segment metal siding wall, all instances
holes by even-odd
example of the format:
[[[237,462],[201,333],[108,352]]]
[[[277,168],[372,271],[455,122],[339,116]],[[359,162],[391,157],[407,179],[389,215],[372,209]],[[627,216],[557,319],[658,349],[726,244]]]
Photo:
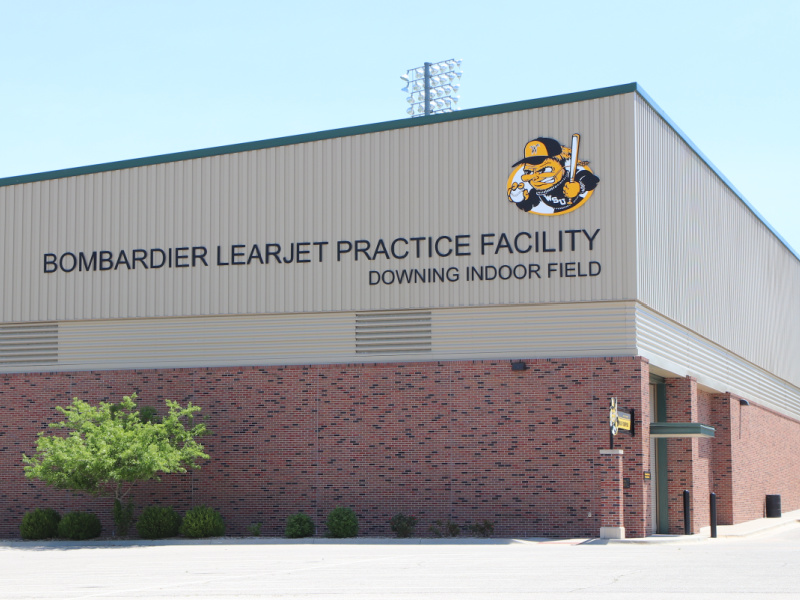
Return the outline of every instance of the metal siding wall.
[[[434,310],[432,314],[432,350],[428,352],[393,354],[357,354],[355,344],[355,313],[330,313],[87,321],[61,322],[58,327],[58,363],[51,366],[20,364],[0,367],[0,372],[264,365],[413,361],[501,358],[551,358],[581,356],[630,356],[636,353],[633,311],[631,303],[610,303],[518,306]]]
[[[637,354],[632,302],[605,302],[505,307],[501,310],[484,308],[478,309],[442,311],[434,313],[434,350],[441,358],[553,358],[603,356],[631,356]]]
[[[719,345],[698,336],[679,324],[655,313],[642,305],[638,305],[635,314],[635,327],[638,349],[637,354],[647,357],[653,367],[659,367],[679,376],[693,376],[701,384],[720,392],[730,392],[797,419],[800,415],[800,388],[743,359]]]
[[[4,284],[0,317],[7,322],[178,317],[207,315],[381,310],[633,299],[635,292],[634,135],[633,108],[635,93],[594,100],[313,142],[3,187],[0,191],[0,230],[5,234],[0,269]],[[512,164],[522,157],[525,143],[538,136],[551,136],[568,145],[572,132],[582,133],[581,159],[588,160],[602,181],[584,206],[564,216],[546,217],[522,213],[507,201],[505,187]],[[43,254],[103,250],[130,250],[206,245],[210,267],[149,269],[43,274]],[[470,234],[473,257],[447,257],[335,261],[336,240],[390,240],[397,237],[454,235]],[[552,240],[559,230],[600,228],[594,252],[579,246],[577,252],[479,255],[481,233],[549,232]],[[215,246],[264,244],[327,241],[324,263],[215,267]],[[600,261],[602,275],[588,278],[467,282],[462,274],[468,266],[561,262]],[[462,278],[456,283],[369,286],[369,270],[458,266]]]
[[[636,153],[638,237],[638,298],[648,306],[757,365],[796,385],[800,382],[800,263],[780,241],[643,99],[637,96],[636,119],[638,132]]]

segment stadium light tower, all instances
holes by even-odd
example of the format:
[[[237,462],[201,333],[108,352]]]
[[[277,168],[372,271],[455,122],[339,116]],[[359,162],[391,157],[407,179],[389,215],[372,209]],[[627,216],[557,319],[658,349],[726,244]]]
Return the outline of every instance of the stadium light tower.
[[[434,63],[425,62],[423,66],[408,70],[401,78],[406,84],[402,91],[409,93],[407,100],[410,105],[406,112],[412,117],[425,116],[450,112],[457,110],[456,104],[460,98],[456,94],[460,86],[458,82],[463,74],[460,68],[462,60],[451,59]]]

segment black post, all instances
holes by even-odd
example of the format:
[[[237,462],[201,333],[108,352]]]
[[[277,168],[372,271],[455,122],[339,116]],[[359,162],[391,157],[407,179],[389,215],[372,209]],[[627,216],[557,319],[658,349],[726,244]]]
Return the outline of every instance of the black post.
[[[684,490],[683,493],[684,523],[685,535],[691,535],[690,514],[690,493],[688,490]]]
[[[430,71],[431,63],[425,62],[424,65],[424,87],[425,109],[424,114],[427,116],[431,114],[430,101],[431,76]]]
[[[710,514],[711,538],[717,538],[717,518],[716,495],[713,491],[710,494]]]

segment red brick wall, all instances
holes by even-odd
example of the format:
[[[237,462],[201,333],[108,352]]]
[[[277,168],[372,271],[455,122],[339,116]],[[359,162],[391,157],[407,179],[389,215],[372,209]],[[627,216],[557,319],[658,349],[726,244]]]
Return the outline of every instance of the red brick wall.
[[[740,405],[738,397],[732,396],[730,407],[730,432],[732,451],[732,474],[734,491],[733,516],[735,523],[764,517],[766,494],[780,494],[783,512],[800,509],[800,423],[752,403],[748,406]]]
[[[683,491],[688,489],[691,498],[695,498],[693,464],[698,452],[696,440],[691,438],[671,438],[667,440],[668,504],[669,533],[684,533],[684,516]],[[667,422],[696,423],[697,403],[697,395],[696,380],[688,378],[666,379],[666,402]],[[691,524],[692,532],[697,532],[693,518]]]
[[[717,525],[730,525],[734,523],[733,510],[733,502],[734,494],[732,460],[731,449],[732,445],[731,434],[731,411],[734,405],[738,406],[738,400],[732,400],[730,394],[720,394],[712,397],[710,401],[710,415],[707,423],[715,428],[715,436],[713,440],[713,445],[710,488],[717,495]]]
[[[708,526],[710,522],[710,511],[709,496],[713,486],[714,440],[707,438],[679,438],[668,440],[667,449],[668,481],[668,509],[670,533],[685,533],[683,494],[684,490],[690,491],[690,527],[692,533],[698,533],[701,527]],[[667,422],[711,424],[713,395],[698,389],[694,377],[666,379],[667,393]]]
[[[38,507],[93,510],[102,518],[107,535],[111,530],[109,500],[49,488],[23,477],[21,454],[33,452],[36,434],[59,417],[53,407],[77,397],[91,402],[116,400],[136,390],[141,405],[162,407],[165,398],[198,404],[212,434],[203,441],[211,458],[199,472],[166,476],[162,482],[137,486],[132,496],[139,510],[150,503],[170,504],[182,511],[204,502],[221,511],[231,534],[244,534],[249,523],[262,521],[265,534],[282,535],[287,515],[300,510],[312,516],[321,534],[326,514],[337,505],[351,506],[360,517],[362,535],[390,535],[389,520],[397,511],[419,517],[418,533],[425,534],[435,519],[450,520],[462,525],[486,519],[494,521],[496,536],[597,536],[599,531],[599,448],[607,448],[609,397],[618,397],[621,409],[635,408],[638,436],[618,435],[616,447],[624,449],[623,474],[632,484],[625,492],[625,523],[627,536],[643,536],[649,528],[649,489],[641,477],[650,460],[641,424],[650,422],[647,395],[648,368],[646,359],[631,358],[531,360],[527,371],[512,371],[508,361],[483,361],[244,368],[180,369],[2,375],[0,388],[0,537],[16,536],[23,512]]]
[[[689,490],[691,499],[691,525],[693,533],[710,524],[710,492],[716,492],[718,525],[727,525],[764,517],[766,494],[780,494],[784,511],[800,509],[800,422],[755,405],[741,406],[738,398],[729,394],[713,394],[697,389],[695,380],[688,378],[667,379],[667,417],[670,422],[694,422],[715,426],[715,438],[669,439],[668,444],[668,465],[669,521],[671,533],[683,533],[683,489]]]
[[[638,401],[633,400],[633,396],[618,398],[619,408],[624,411],[634,410],[634,432],[620,431],[614,441],[615,448],[624,448],[623,465],[623,477],[628,481],[623,490],[625,501],[625,512],[624,516],[626,532],[626,537],[642,537],[653,533],[651,517],[655,508],[652,503],[652,480],[644,480],[644,471],[651,471],[650,458],[649,427],[651,420],[651,409],[649,395],[649,365],[646,359],[642,359],[642,376],[638,383]]]
[[[624,455],[620,454],[602,454],[596,464],[600,475],[600,506],[599,519],[601,527],[618,528],[625,526],[624,517],[623,471],[622,466]],[[608,450],[605,452],[620,452],[617,450]]]

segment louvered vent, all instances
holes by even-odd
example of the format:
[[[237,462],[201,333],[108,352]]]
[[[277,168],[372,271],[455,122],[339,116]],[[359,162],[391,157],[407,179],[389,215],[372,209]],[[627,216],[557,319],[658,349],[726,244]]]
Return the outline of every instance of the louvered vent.
[[[58,363],[58,323],[36,323],[34,324],[12,324],[0,325],[0,367],[12,367],[26,365],[53,365]]]
[[[392,312],[356,313],[355,335],[356,349],[356,354],[389,354],[430,352],[432,343],[431,312],[427,311]]]

